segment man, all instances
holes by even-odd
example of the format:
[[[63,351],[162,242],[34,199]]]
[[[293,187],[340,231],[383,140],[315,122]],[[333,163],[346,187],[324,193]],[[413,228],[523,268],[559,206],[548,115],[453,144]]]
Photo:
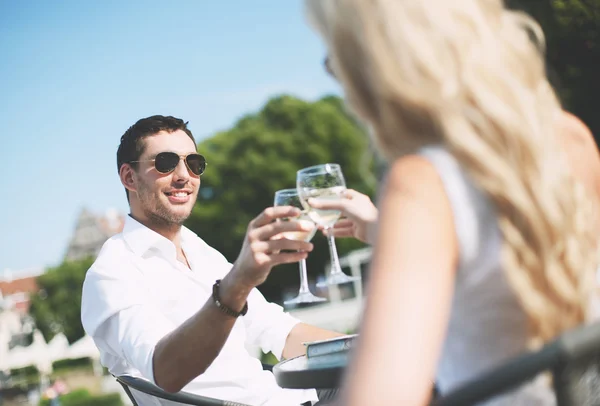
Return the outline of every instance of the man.
[[[260,361],[252,357],[246,349],[246,344],[255,344],[279,358],[290,358],[304,353],[303,342],[330,338],[341,335],[302,323],[282,311],[281,307],[267,302],[255,287],[263,283],[274,265],[297,262],[306,257],[313,245],[307,242],[273,238],[283,232],[302,230],[301,222],[272,222],[276,219],[298,215],[300,210],[289,207],[269,207],[251,222],[238,258],[232,265],[219,253],[182,225],[191,212],[196,200],[206,162],[196,151],[196,143],[185,121],[173,117],[153,116],[139,120],[124,133],[116,154],[120,179],[126,191],[131,210],[122,232],[107,241],[85,278],[82,301],[82,323],[87,333],[92,336],[101,353],[101,362],[115,375],[127,374],[141,376],[170,392],[183,390],[211,397],[254,405],[297,406],[319,401],[315,390],[287,390],[278,387],[271,372],[263,371]],[[143,394],[135,394],[143,405]]]

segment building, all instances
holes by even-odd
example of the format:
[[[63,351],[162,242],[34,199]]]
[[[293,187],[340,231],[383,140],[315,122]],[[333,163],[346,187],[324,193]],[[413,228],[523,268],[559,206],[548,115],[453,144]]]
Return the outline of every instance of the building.
[[[115,209],[109,209],[103,215],[98,215],[91,212],[84,208],[79,215],[74,232],[67,248],[65,256],[65,260],[79,260],[88,257],[96,257],[102,246],[107,239],[122,231],[124,223],[125,217]]]
[[[18,347],[28,347],[31,343],[32,335],[35,329],[35,325],[29,313],[30,305],[30,296],[40,291],[36,279],[46,271],[44,267],[16,270],[6,269],[0,272],[0,357],[6,358],[10,351]],[[66,252],[65,260],[77,260],[92,256],[96,256],[106,240],[123,229],[124,217],[115,210],[108,210],[104,215],[96,215],[83,208],[78,218],[75,229]]]
[[[10,269],[6,269],[0,272],[0,309],[5,309],[10,308],[23,316],[28,313],[30,303],[29,296],[37,292],[38,288],[36,281],[37,277],[44,273],[45,269],[40,267],[16,271]]]
[[[7,269],[0,272],[0,365],[7,359],[9,351],[16,347],[25,346],[30,345],[31,335],[34,329],[34,323],[29,315],[30,295],[34,294],[39,290],[35,279],[45,272],[44,268],[31,268],[18,271]]]
[[[92,256],[96,256],[106,240],[123,229],[124,221],[124,216],[114,209],[107,210],[103,215],[96,215],[83,208],[79,216],[72,236],[66,251],[65,260],[77,260]],[[0,311],[9,309],[22,317],[28,316],[30,302],[29,296],[39,291],[36,279],[45,272],[45,267],[36,267],[17,271],[9,269],[0,270]]]

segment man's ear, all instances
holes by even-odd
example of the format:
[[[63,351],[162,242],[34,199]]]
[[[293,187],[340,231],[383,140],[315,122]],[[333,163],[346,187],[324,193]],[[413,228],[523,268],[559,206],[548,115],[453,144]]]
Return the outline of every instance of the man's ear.
[[[121,182],[126,189],[130,192],[137,192],[136,183],[136,175],[135,171],[130,164],[125,163],[120,167],[119,174]]]

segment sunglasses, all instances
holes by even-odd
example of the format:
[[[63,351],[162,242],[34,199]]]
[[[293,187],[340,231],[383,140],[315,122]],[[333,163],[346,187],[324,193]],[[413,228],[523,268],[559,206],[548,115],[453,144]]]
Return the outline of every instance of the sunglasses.
[[[128,163],[150,162],[154,162],[155,169],[160,173],[165,174],[172,172],[178,165],[181,159],[183,159],[188,169],[193,175],[198,176],[202,175],[206,168],[207,163],[205,157],[196,153],[191,153],[187,155],[179,155],[174,152],[162,152],[157,154],[155,158],[150,160],[145,160],[131,161]]]
[[[331,64],[329,55],[327,55],[324,60],[323,63],[325,71],[333,78],[336,79],[336,77],[331,67]]]

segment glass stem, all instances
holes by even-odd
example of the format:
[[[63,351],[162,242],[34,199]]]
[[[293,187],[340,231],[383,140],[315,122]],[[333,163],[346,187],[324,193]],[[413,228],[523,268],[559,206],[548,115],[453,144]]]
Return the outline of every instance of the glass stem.
[[[331,263],[331,274],[336,274],[342,272],[340,262],[339,264],[339,259],[335,242],[335,239],[332,233],[330,227],[326,231],[327,238],[330,251]]]
[[[307,270],[306,261],[307,260],[303,259],[299,262],[300,268],[300,286],[299,293],[304,293],[309,292],[308,280],[307,275]]]

